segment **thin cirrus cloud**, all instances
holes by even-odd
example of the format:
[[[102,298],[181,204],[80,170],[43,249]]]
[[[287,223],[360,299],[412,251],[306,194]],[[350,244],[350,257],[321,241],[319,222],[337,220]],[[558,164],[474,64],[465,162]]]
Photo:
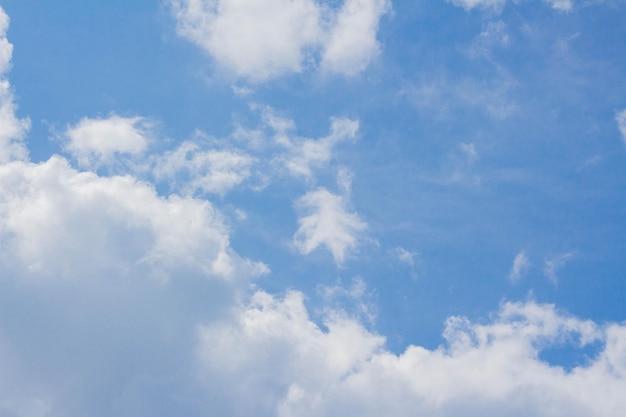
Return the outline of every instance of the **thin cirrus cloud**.
[[[613,416],[626,407],[624,397],[618,394],[626,389],[624,351],[626,340],[626,326],[615,324],[602,326],[561,313],[553,306],[532,301],[502,304],[498,313],[487,323],[479,324],[462,317],[452,317],[447,320],[444,335],[447,343],[434,350],[412,345],[399,355],[386,351],[384,338],[367,330],[357,321],[337,311],[327,312],[323,319],[325,331],[312,321],[304,305],[302,293],[290,291],[281,299],[262,292],[255,293],[249,304],[241,307],[231,322],[200,326],[197,353],[206,388],[229,404],[223,411],[230,415],[288,416],[299,415],[331,416],[342,415],[383,416],[445,415],[453,417],[471,415],[505,416],[524,415],[542,416],[564,415],[580,417],[600,415]],[[598,342],[604,345],[596,356],[569,371],[542,361],[539,356],[543,350],[564,344],[576,349]]]
[[[624,109],[617,113],[615,118],[616,120],[619,132],[621,133],[622,139],[626,145],[626,109]]]
[[[312,0],[272,0],[263,2],[226,0],[171,0],[172,10],[176,19],[178,33],[200,47],[214,59],[219,66],[234,72],[237,76],[256,82],[303,71],[308,66],[318,66],[322,71],[350,76],[361,72],[379,54],[380,46],[376,38],[380,18],[391,8],[389,0],[346,0],[337,10],[326,4]]]
[[[447,0],[451,3],[457,6],[465,8],[466,10],[470,10],[476,8],[494,9],[499,10],[507,3],[507,0]],[[544,2],[549,4],[553,9],[565,12],[571,11],[573,7],[573,0],[543,0]]]
[[[561,269],[574,257],[575,253],[573,252],[568,252],[553,256],[545,259],[543,272],[544,272],[545,277],[549,279],[553,284],[557,284],[558,280],[557,272]]]
[[[530,261],[528,257],[524,251],[520,251],[515,257],[509,275],[509,280],[514,283],[519,282],[523,276],[527,273],[530,266]]]

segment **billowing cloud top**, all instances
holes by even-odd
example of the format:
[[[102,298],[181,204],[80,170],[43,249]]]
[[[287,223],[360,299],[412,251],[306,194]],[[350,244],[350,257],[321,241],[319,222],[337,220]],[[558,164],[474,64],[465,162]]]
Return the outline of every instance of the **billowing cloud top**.
[[[584,318],[537,299],[547,294],[559,299],[569,267],[592,256],[565,247],[542,253],[536,230],[553,227],[538,206],[530,222],[522,223],[519,194],[530,193],[530,174],[506,168],[484,173],[485,183],[462,180],[481,164],[493,162],[498,144],[486,143],[486,129],[481,125],[474,136],[468,116],[452,135],[446,122],[427,126],[428,135],[443,129],[450,137],[440,138],[455,176],[447,181],[421,179],[416,158],[427,138],[414,134],[415,109],[397,119],[381,106],[399,106],[397,96],[371,111],[372,120],[390,119],[377,138],[365,117],[319,105],[314,122],[301,124],[304,111],[293,110],[294,119],[262,104],[245,102],[251,120],[235,115],[233,132],[212,136],[213,122],[173,129],[175,139],[159,137],[158,120],[134,112],[76,118],[51,139],[59,148],[38,160],[28,155],[40,138],[26,143],[30,120],[18,117],[13,90],[8,80],[13,48],[5,37],[10,19],[0,7],[0,417],[208,416],[315,417],[353,416],[620,417],[626,414],[626,322],[621,318]],[[311,69],[352,76],[364,70],[382,48],[376,39],[380,19],[392,6],[385,0],[316,1],[312,0],[173,0],[179,33],[203,48],[221,66],[248,80],[259,81]],[[489,22],[467,50],[470,61],[493,60],[493,45],[507,46],[517,32],[501,22]],[[450,279],[448,245],[457,253],[478,246],[499,269],[493,281],[481,280],[473,266],[486,258],[464,259],[460,279]],[[623,151],[617,132],[626,140],[626,111],[621,104],[605,106],[609,143]],[[401,219],[393,197],[410,193],[420,204],[408,206],[409,215]],[[453,0],[465,8],[501,6],[506,0]],[[476,98],[480,83],[458,94],[473,103],[489,102],[490,93]],[[498,230],[497,211],[516,224],[503,229],[504,239],[487,242]],[[623,180],[607,213],[621,217]],[[425,321],[438,312],[438,335],[428,338]],[[613,223],[583,224],[604,239]],[[614,245],[621,260],[624,229],[619,222]],[[391,327],[376,321],[397,303],[402,314],[387,316]],[[551,237],[561,245],[579,241],[558,230]],[[582,155],[589,169],[599,169],[605,159]],[[493,308],[482,308],[490,286],[497,287]],[[533,224],[523,243],[511,230]],[[489,220],[478,225],[464,222],[478,211]],[[551,0],[552,7],[568,11],[571,1]],[[412,328],[402,337],[387,332],[393,326]],[[494,282],[515,290],[516,303]],[[428,305],[417,316],[409,307],[420,302]],[[440,156],[433,152],[418,161],[427,165]],[[466,193],[483,204],[471,207],[463,197]],[[515,194],[499,193],[514,182]],[[574,359],[553,360],[554,351]],[[330,257],[315,259],[316,251],[326,251]],[[555,186],[540,196],[553,199]],[[624,172],[611,170],[602,182]],[[411,165],[404,171],[395,170],[400,162]],[[409,135],[400,147],[397,133]],[[506,152],[516,153],[511,141],[506,143]],[[498,129],[511,122],[498,117]],[[538,296],[526,283],[535,280]],[[459,217],[443,216],[446,208]],[[567,200],[568,217],[575,212]],[[379,311],[379,298],[388,297]]]
[[[219,66],[234,72],[237,76],[253,81],[260,81],[302,71],[309,66],[318,66],[323,71],[352,76],[364,70],[381,49],[376,38],[380,17],[390,9],[390,2],[386,0],[345,0],[339,9],[314,0],[269,0],[261,2],[250,0],[172,0],[172,6],[177,22],[179,34],[198,45],[214,59]]]

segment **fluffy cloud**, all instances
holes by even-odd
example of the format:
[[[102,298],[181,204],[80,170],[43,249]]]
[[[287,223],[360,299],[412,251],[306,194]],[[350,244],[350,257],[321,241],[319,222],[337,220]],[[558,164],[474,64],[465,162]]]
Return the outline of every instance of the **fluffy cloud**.
[[[348,211],[346,198],[340,195],[333,194],[324,188],[319,188],[306,194],[296,202],[296,207],[303,215],[298,219],[299,227],[294,236],[294,243],[301,253],[308,254],[322,245],[327,247],[331,252],[336,262],[340,264],[345,260],[347,254],[358,246],[358,238],[367,227],[357,214]]]
[[[379,52],[380,46],[376,39],[380,17],[390,8],[390,3],[386,0],[346,0],[336,17],[336,24],[331,29],[322,54],[321,66],[326,71],[349,75],[354,75],[364,70]]]
[[[515,257],[511,269],[509,276],[510,281],[515,283],[520,281],[522,277],[528,270],[530,266],[530,262],[528,257],[524,251],[520,251]]]
[[[168,180],[176,185],[182,177],[183,184],[175,189],[181,189],[183,194],[192,195],[197,192],[223,194],[232,188],[240,184],[250,176],[251,167],[255,161],[252,157],[240,151],[234,150],[218,150],[214,149],[204,151],[196,144],[192,142],[185,142],[176,149],[156,158],[153,173],[158,180]]]
[[[133,117],[127,118],[114,115],[105,119],[97,119],[83,118],[77,125],[69,127],[64,134],[67,139],[64,149],[77,159],[79,166],[87,168],[96,168],[101,165],[113,163],[116,157],[123,154],[136,155],[142,154],[147,149],[150,123],[142,117]]]
[[[36,164],[17,162],[0,166],[0,182],[4,185],[0,190],[0,240],[3,248],[2,263],[27,271],[32,276],[54,279],[94,275],[97,270],[107,270],[111,273],[131,276],[142,271],[164,278],[177,269],[185,269],[207,275],[227,279],[263,272],[265,266],[240,259],[229,246],[229,234],[216,209],[207,201],[180,198],[175,196],[164,198],[158,196],[152,187],[129,176],[101,177],[89,172],[80,173],[71,168],[63,158],[54,157],[44,163]]]
[[[286,74],[302,72],[303,66],[317,60],[316,55],[321,54],[321,67],[328,71],[348,75],[352,75],[363,70],[379,51],[376,35],[379,19],[390,7],[388,0],[348,0],[337,10],[313,0],[269,0],[265,2],[233,0],[172,0],[171,4],[177,23],[178,33],[199,46],[216,60],[218,64],[239,76],[254,81],[260,81]]]
[[[30,126],[30,121],[27,119],[20,119],[15,115],[16,107],[10,84],[6,78],[6,74],[10,68],[13,49],[13,45],[7,41],[6,34],[9,24],[9,18],[2,8],[0,8],[0,163],[4,163],[14,159],[23,160],[27,158],[27,151],[22,141]]]
[[[199,327],[198,357],[204,368],[206,385],[228,404],[222,414],[272,416],[330,416],[343,415],[378,416],[388,415],[401,416],[429,415],[450,417],[472,415],[499,416],[527,415],[542,416],[617,416],[626,406],[626,401],[621,393],[626,389],[626,325],[612,324],[604,327],[560,313],[553,306],[534,303],[504,303],[490,323],[478,324],[459,316],[447,320],[444,335],[447,344],[434,350],[410,345],[400,356],[385,350],[383,338],[366,330],[357,322],[338,312],[328,313],[324,320],[324,331],[309,318],[300,293],[290,292],[281,300],[259,291],[247,306],[239,311],[232,322]],[[565,345],[575,348],[585,346],[598,341],[603,345],[596,356],[568,371],[542,361],[539,356],[544,349]]]
[[[616,117],[616,121],[624,143],[626,143],[626,109],[623,110],[617,113]]]

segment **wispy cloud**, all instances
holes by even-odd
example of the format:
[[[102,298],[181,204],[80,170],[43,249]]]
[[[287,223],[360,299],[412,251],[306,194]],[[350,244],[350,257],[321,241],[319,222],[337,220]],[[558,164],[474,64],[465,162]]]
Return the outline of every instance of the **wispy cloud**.
[[[568,252],[566,253],[560,254],[546,259],[544,265],[544,274],[552,283],[556,284],[558,281],[557,272],[562,268],[574,257],[575,253],[573,252]]]
[[[622,110],[616,114],[616,120],[618,127],[619,130],[622,136],[622,140],[626,143],[626,109]]]
[[[296,201],[296,208],[302,214],[298,221],[299,227],[293,238],[296,246],[302,254],[308,254],[319,247],[324,246],[330,250],[335,260],[339,264],[343,263],[349,253],[357,248],[361,234],[367,229],[367,224],[361,220],[358,214],[349,211],[348,202],[344,196],[333,194],[323,187],[309,192]]]
[[[520,281],[522,277],[526,274],[531,264],[529,259],[525,252],[526,251],[520,251],[515,257],[509,275],[509,279],[511,282],[516,283]]]
[[[504,7],[508,0],[447,0],[451,3],[457,6],[465,8],[467,10],[478,8],[489,9],[499,11]],[[543,0],[544,2],[549,4],[553,9],[565,12],[573,10],[573,0]]]

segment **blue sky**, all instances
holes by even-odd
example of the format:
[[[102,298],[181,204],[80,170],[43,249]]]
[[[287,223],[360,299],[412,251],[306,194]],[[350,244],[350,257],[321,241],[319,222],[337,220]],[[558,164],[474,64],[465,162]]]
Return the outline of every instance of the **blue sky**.
[[[0,0],[0,416],[192,416],[459,415],[618,416],[626,410],[626,259],[626,83],[626,3],[616,0],[454,0],[446,1],[332,0],[266,0],[60,1]]]

